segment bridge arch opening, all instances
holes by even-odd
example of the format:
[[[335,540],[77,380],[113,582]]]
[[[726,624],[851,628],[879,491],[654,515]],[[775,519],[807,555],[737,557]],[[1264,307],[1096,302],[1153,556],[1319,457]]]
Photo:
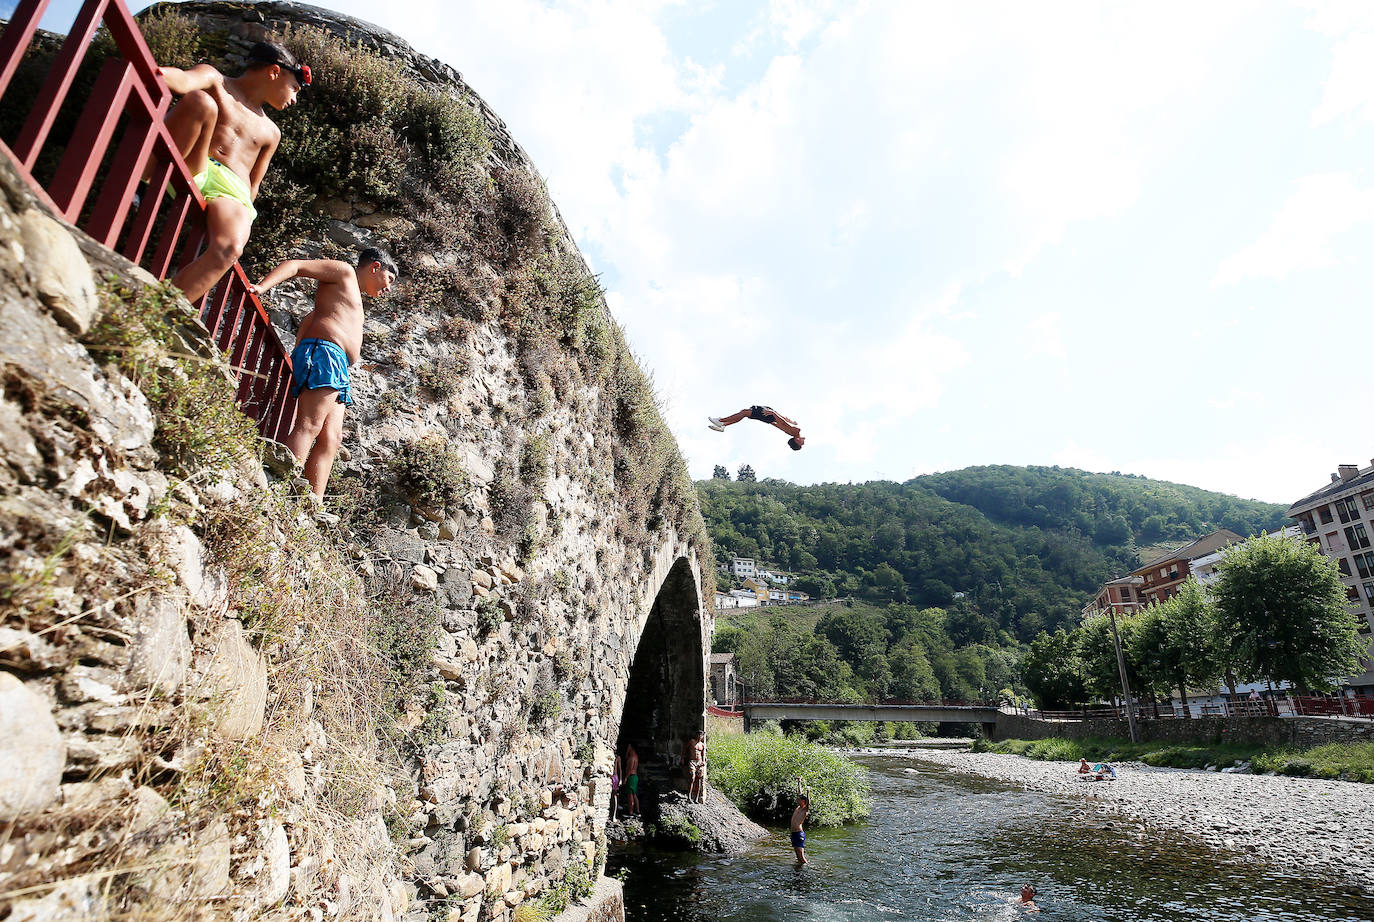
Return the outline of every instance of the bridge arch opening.
[[[619,727],[616,751],[623,754],[626,744],[633,744],[640,758],[640,798],[644,809],[652,815],[658,792],[671,790],[680,775],[676,761],[686,740],[704,728],[705,692],[705,661],[701,604],[696,580],[687,558],[679,558],[673,565],[655,597],[633,657]]]

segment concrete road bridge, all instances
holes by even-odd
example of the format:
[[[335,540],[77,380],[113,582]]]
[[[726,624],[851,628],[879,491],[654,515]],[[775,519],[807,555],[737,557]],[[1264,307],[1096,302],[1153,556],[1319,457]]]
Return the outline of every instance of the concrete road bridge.
[[[997,706],[954,702],[919,702],[845,703],[779,700],[775,701],[746,701],[742,706],[746,733],[754,721],[769,720],[831,720],[960,723],[978,723],[990,739],[1000,710]]]

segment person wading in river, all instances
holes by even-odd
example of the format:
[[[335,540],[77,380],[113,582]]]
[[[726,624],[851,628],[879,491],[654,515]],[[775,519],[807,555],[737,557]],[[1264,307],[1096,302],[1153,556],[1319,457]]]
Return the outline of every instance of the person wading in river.
[[[807,865],[807,859],[805,853],[805,839],[804,824],[809,816],[809,797],[805,790],[801,776],[798,776],[798,803],[792,815],[790,826],[790,838],[791,844],[795,851],[798,865]]]

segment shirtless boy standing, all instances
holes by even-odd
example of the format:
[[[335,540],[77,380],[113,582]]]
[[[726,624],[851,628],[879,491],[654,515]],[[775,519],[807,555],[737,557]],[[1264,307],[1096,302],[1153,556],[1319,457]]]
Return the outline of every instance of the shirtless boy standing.
[[[639,802],[637,798],[639,757],[633,745],[627,743],[625,751],[624,767],[625,773],[625,786],[627,793],[627,816],[638,816],[640,812]]]
[[[706,747],[702,733],[698,732],[685,744],[683,756],[688,768],[689,780],[689,801],[700,803],[704,801],[704,788],[706,768]]]
[[[790,840],[795,851],[798,865],[806,865],[804,824],[809,815],[809,797],[805,792],[802,778],[798,776],[798,803],[792,815],[790,826]]]
[[[364,315],[361,294],[376,298],[391,288],[398,272],[389,254],[370,246],[359,253],[356,267],[339,260],[287,260],[274,269],[254,287],[258,295],[291,278],[302,277],[318,280],[313,309],[302,321],[297,333],[298,341],[292,355],[293,395],[299,398],[295,425],[284,443],[304,465],[305,475],[316,497],[322,498],[342,439],[342,425],[346,406],[351,404],[349,366],[358,360],[362,341]]]
[[[193,303],[210,290],[241,255],[257,213],[253,203],[271,158],[280,141],[280,129],[265,115],[264,104],[281,111],[294,103],[301,88],[312,82],[309,68],[299,64],[293,54],[277,43],[259,42],[251,49],[246,70],[240,77],[227,78],[210,64],[200,64],[188,70],[166,67],[159,70],[170,91],[183,97],[165,118],[167,126],[207,203],[206,218],[207,241],[203,253],[171,279]]]

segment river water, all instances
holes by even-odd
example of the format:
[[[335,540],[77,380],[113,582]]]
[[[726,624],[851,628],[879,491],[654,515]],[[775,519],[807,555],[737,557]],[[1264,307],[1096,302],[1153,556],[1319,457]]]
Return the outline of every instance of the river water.
[[[624,873],[627,922],[765,922],[771,920],[882,922],[886,920],[1073,920],[1079,922],[1318,922],[1374,919],[1374,894],[1359,888],[1261,867],[1174,834],[1141,831],[1133,824],[1103,814],[1081,799],[1032,792],[952,772],[904,754],[856,756],[870,770],[875,804],[869,821],[838,829],[808,829],[808,867],[797,868],[783,828],[743,857],[699,856],[636,847],[611,854],[608,871]],[[1014,901],[1026,881],[1038,887],[1039,915],[1023,912]],[[1371,855],[1351,855],[1352,861],[1371,861]]]

